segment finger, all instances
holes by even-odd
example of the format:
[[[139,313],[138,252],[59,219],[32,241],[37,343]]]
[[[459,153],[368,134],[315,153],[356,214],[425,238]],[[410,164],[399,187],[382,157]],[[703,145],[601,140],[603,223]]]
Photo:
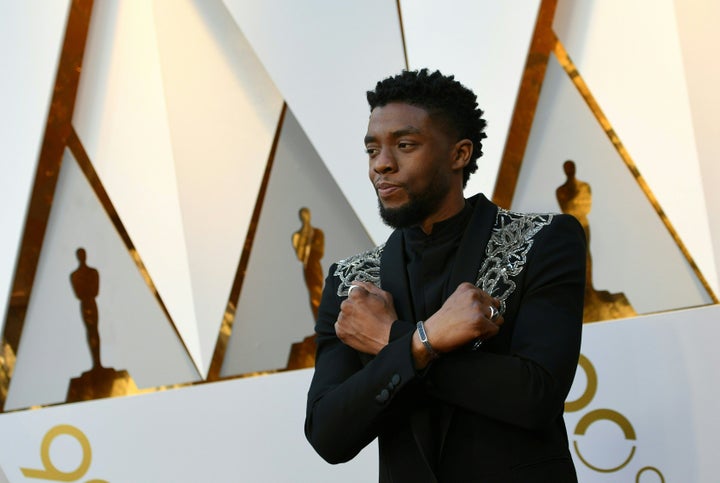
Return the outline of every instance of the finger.
[[[486,332],[484,336],[481,338],[486,339],[488,339],[497,335],[500,329],[500,325],[495,322],[496,321],[491,321],[485,326]]]
[[[350,298],[351,297],[354,290],[355,290],[357,294],[359,289],[359,291],[362,291],[362,287],[354,283],[349,287],[348,292],[348,298]]]
[[[470,290],[472,290],[473,294],[481,304],[493,305],[496,309],[499,308],[499,299],[494,298],[487,292],[473,285],[470,285]]]
[[[468,282],[462,282],[456,289],[456,293],[465,293],[469,292],[475,296],[482,297],[482,293],[485,293],[481,289],[474,285]]]
[[[387,304],[393,299],[390,294],[370,282],[353,282],[357,288],[364,290],[364,292],[360,292],[356,291],[355,293],[361,293],[364,295],[372,295],[379,298]]]
[[[351,284],[355,287],[363,290],[364,292],[377,295],[379,292],[383,292],[380,289],[370,282],[362,281],[356,281]]]
[[[483,310],[483,314],[487,320],[491,321],[492,322],[499,316],[499,312],[497,308],[493,305],[492,304],[488,304]]]

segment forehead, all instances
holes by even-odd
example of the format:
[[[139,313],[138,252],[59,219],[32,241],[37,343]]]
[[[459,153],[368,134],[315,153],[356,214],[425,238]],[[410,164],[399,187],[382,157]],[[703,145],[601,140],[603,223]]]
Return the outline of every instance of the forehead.
[[[410,130],[417,131],[423,133],[440,128],[438,123],[434,122],[428,111],[423,108],[409,104],[404,103],[394,102],[386,105],[377,107],[371,112],[368,125],[368,135],[375,136],[388,134]]]

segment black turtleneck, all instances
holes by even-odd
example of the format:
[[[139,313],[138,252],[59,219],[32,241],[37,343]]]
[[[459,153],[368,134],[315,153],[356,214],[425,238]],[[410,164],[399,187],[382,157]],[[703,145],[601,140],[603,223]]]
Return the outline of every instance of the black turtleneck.
[[[425,320],[440,308],[445,297],[453,292],[456,287],[447,287],[452,266],[463,235],[472,215],[472,207],[466,202],[462,210],[452,217],[434,224],[431,233],[427,234],[418,226],[411,227],[403,230],[404,240],[404,249],[407,262],[407,273],[416,320]]]

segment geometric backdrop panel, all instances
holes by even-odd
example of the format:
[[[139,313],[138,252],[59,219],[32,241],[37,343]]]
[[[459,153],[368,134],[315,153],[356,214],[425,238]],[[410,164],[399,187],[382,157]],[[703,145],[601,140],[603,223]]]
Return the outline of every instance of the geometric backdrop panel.
[[[65,402],[70,379],[78,377],[93,367],[89,338],[91,333],[82,310],[94,302],[97,307],[95,317],[100,339],[99,353],[102,366],[127,371],[139,388],[166,385],[199,380],[200,376],[179,338],[90,185],[71,154],[67,150],[62,164],[33,289],[28,308],[5,408],[10,409]],[[72,276],[83,268],[96,271],[98,282],[95,292],[87,292]],[[84,256],[77,253],[82,247]]]
[[[291,344],[300,342],[314,332],[314,319],[305,275],[321,284],[332,263],[375,246],[300,126],[292,111],[288,109],[284,120],[250,257],[245,274],[221,375],[225,376],[286,367]],[[312,260],[319,258],[320,270],[311,261],[306,269],[299,258],[293,245],[293,235],[301,230],[302,223],[298,213],[301,208],[307,208],[312,229]],[[372,191],[369,180],[361,179],[358,184]]]
[[[360,2],[339,2],[320,0],[274,0],[268,1],[224,0],[225,4],[315,148],[375,243],[382,243],[390,231],[377,217],[375,191],[357,180],[367,179],[367,159],[363,144],[369,114],[365,94],[378,80],[401,71],[405,66],[402,37],[396,0],[368,0]]]
[[[698,15],[712,15],[711,2],[683,2],[672,0],[660,0],[649,2],[616,0],[594,1],[559,0],[553,26],[558,36],[637,168],[644,178],[715,294],[720,292],[710,229],[708,225],[708,211],[717,208],[706,205],[697,140],[698,131],[690,104],[687,66],[684,62],[678,15],[680,5]],[[718,43],[712,37],[704,39],[710,56],[698,74],[703,76],[718,55]],[[708,92],[717,91],[714,84],[705,86]],[[720,134],[715,123],[715,143]],[[716,31],[718,19],[715,15],[714,19]]]
[[[29,200],[51,99],[70,1],[66,0],[47,2],[40,0],[30,0],[19,2],[7,1],[0,4],[0,56],[3,73],[0,78],[0,206],[0,335],[3,331],[8,301],[12,287],[16,261],[25,221],[26,207]]]
[[[482,192],[490,196],[493,192],[506,141],[538,14],[540,0],[516,2],[499,2],[492,0],[458,0],[439,2],[431,0],[401,1],[403,26],[409,65],[412,69],[426,67],[454,75],[456,79],[474,91],[487,123],[486,132],[487,138],[483,140],[483,155],[478,161],[478,172],[470,178],[466,190],[467,195]]]
[[[572,205],[561,206],[560,200],[569,183],[564,164],[569,160],[575,163],[574,179],[583,185],[578,191],[587,190],[588,199],[582,210],[589,223],[588,233],[591,262],[589,271],[594,288],[616,294],[623,293],[636,312],[641,314],[707,304],[712,301],[660,218],[571,80],[553,55],[550,59],[536,112],[536,121],[532,127],[512,206],[519,211],[559,211]]]
[[[173,154],[180,210],[201,355],[201,366],[206,372],[209,367],[237,269],[251,225],[251,220],[273,144],[283,106],[282,96],[238,27],[221,1],[163,0],[155,2],[154,16],[157,28],[159,53]]]
[[[200,351],[187,258],[174,162],[152,4],[148,2],[99,2],[94,5],[73,120],[73,124],[96,171],[155,284],[190,352],[196,361],[200,361]]]
[[[95,8],[74,123],[93,163],[191,355],[203,376],[207,373],[256,200],[282,106],[282,98],[220,0],[199,3],[188,0],[158,2],[101,3]]]

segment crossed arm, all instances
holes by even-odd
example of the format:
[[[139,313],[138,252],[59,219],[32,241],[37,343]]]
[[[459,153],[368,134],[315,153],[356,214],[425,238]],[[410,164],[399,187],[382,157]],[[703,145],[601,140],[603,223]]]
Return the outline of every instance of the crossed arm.
[[[450,352],[476,339],[487,339],[497,334],[504,320],[501,316],[493,318],[490,305],[499,310],[500,302],[485,292],[469,283],[462,283],[446,301],[440,309],[424,323],[427,337],[434,351],[438,354]],[[345,344],[360,352],[376,356],[389,343],[392,324],[397,320],[392,295],[368,282],[354,282],[347,299],[341,303],[337,320],[334,326],[337,337]],[[424,369],[432,359],[434,355],[424,346],[416,329],[411,338],[411,351],[415,367],[419,370]]]
[[[549,227],[543,244],[536,247],[533,263],[528,264],[520,307],[514,315],[507,354],[461,349],[476,338],[489,339],[497,334],[503,320],[490,321],[489,305],[498,301],[469,284],[461,284],[436,313],[426,321],[428,339],[441,357],[428,367],[429,354],[420,341],[413,321],[397,320],[391,295],[371,285],[359,284],[343,302],[335,296],[336,280],[328,276],[317,326],[318,346],[315,374],[309,391],[305,433],[317,452],[329,462],[348,461],[377,436],[392,413],[392,400],[407,384],[420,382],[426,395],[479,414],[530,429],[546,426],[557,417],[572,382],[579,352],[584,281],[585,245],[583,231],[576,222],[561,222]],[[380,405],[375,398],[396,374],[400,380],[389,401]],[[359,353],[374,355],[365,365]]]

